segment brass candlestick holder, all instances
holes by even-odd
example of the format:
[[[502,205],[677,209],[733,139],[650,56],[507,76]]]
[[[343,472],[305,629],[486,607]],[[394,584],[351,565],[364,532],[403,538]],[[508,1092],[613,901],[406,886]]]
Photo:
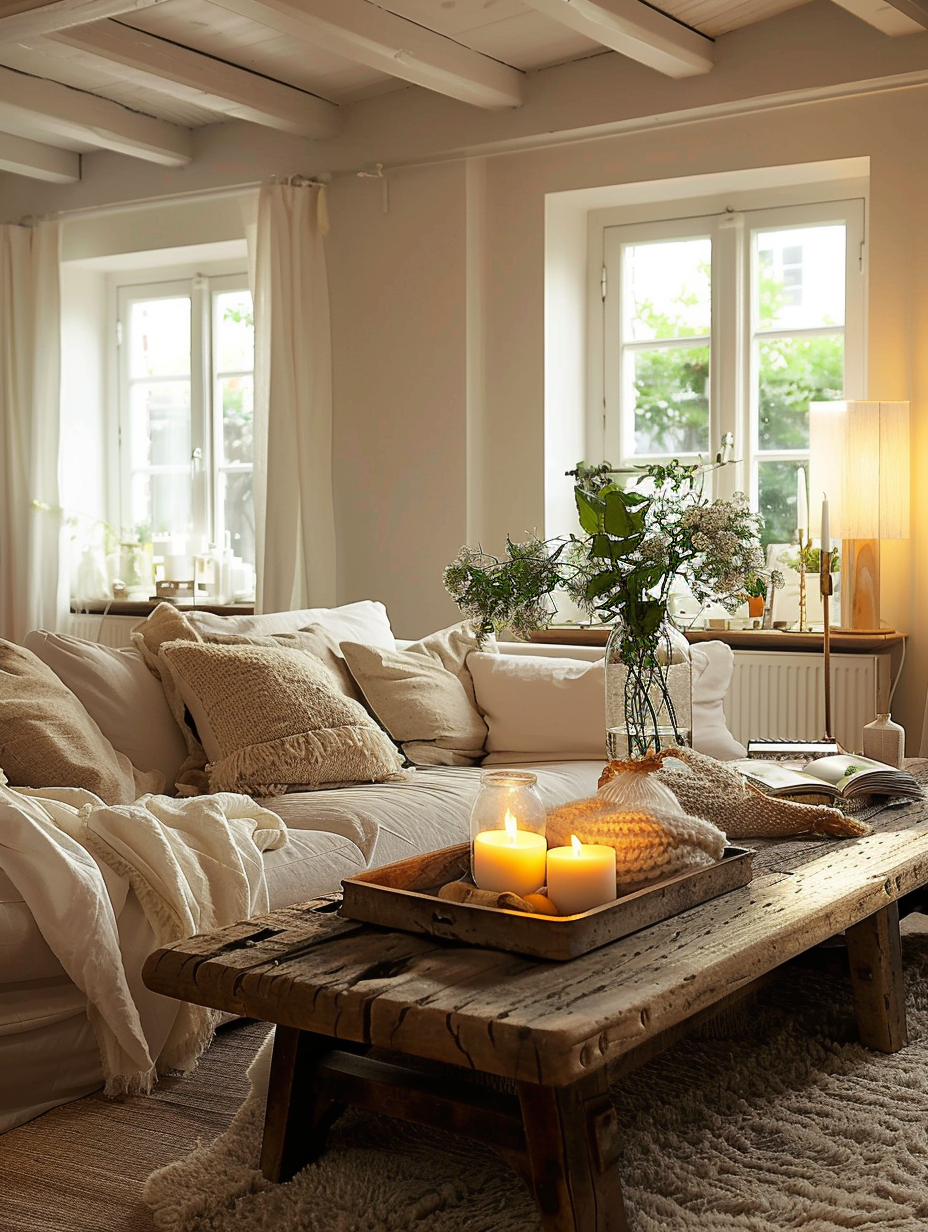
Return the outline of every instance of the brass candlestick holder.
[[[823,543],[820,553],[820,571],[819,575],[823,614],[824,689],[824,739],[829,740],[833,739],[832,722],[830,663],[830,597],[832,593],[831,552],[826,550]]]
[[[807,610],[806,601],[806,553],[810,540],[804,536],[802,530],[797,531],[799,551],[799,611],[798,632],[802,633],[808,631],[806,623]]]

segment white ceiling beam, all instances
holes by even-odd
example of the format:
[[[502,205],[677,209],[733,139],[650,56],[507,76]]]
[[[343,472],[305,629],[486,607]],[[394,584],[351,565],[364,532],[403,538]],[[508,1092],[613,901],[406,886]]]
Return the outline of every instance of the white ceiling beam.
[[[5,42],[30,38],[120,15],[135,12],[166,1],[164,0],[53,0],[49,3],[42,3],[32,8],[7,14],[5,10],[8,6],[0,0],[0,41]]]
[[[10,134],[0,133],[0,170],[11,173],[56,184],[75,183],[80,180],[80,156],[74,152],[57,148]]]
[[[923,0],[833,0],[838,5],[887,35],[898,36],[924,32],[928,25],[928,4]]]
[[[19,130],[32,133],[37,130],[91,148],[107,149],[166,166],[184,166],[190,163],[193,155],[192,136],[187,129],[131,111],[118,104],[69,87],[0,67],[0,129],[15,133]]]
[[[281,33],[427,89],[482,108],[495,109],[521,106],[523,76],[521,72],[364,0],[215,0],[219,7],[237,13]]]
[[[310,139],[322,139],[335,136],[340,128],[339,109],[336,105],[305,92],[112,21],[107,21],[59,32],[52,36],[55,40],[119,63],[145,75],[147,85],[171,96],[183,98],[230,117],[245,120]]]
[[[681,78],[709,72],[713,66],[714,42],[708,38],[636,0],[522,0],[530,7],[595,41],[670,77]]]

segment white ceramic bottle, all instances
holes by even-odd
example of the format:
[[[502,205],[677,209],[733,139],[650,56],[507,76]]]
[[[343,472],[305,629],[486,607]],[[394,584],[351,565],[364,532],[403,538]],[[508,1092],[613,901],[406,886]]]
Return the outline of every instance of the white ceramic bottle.
[[[878,715],[876,720],[863,727],[863,752],[865,756],[895,767],[901,767],[904,756],[905,732],[903,727],[892,720],[889,713]]]

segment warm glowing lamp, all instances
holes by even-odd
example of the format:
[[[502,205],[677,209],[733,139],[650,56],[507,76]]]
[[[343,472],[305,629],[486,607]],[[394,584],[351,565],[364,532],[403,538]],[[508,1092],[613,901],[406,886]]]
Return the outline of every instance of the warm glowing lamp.
[[[909,538],[909,489],[910,483],[909,402],[842,401],[810,403],[810,505],[815,512],[821,496],[827,496],[831,539],[841,539],[841,628],[853,632],[880,631],[880,540]]]

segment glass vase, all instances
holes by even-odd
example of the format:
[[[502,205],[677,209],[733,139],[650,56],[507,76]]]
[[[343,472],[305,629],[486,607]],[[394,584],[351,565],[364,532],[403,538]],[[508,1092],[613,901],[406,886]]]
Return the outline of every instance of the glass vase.
[[[481,889],[512,892],[522,895],[536,892],[545,882],[547,845],[545,840],[546,810],[537,787],[537,776],[531,772],[510,770],[486,770],[481,773],[481,785],[477,793],[470,816],[471,855],[471,873],[475,884]]]
[[[692,662],[686,637],[666,619],[652,638],[646,640],[629,634],[624,624],[618,622],[610,633],[605,654],[606,753],[609,761],[636,759],[668,746],[690,746],[692,735]]]

